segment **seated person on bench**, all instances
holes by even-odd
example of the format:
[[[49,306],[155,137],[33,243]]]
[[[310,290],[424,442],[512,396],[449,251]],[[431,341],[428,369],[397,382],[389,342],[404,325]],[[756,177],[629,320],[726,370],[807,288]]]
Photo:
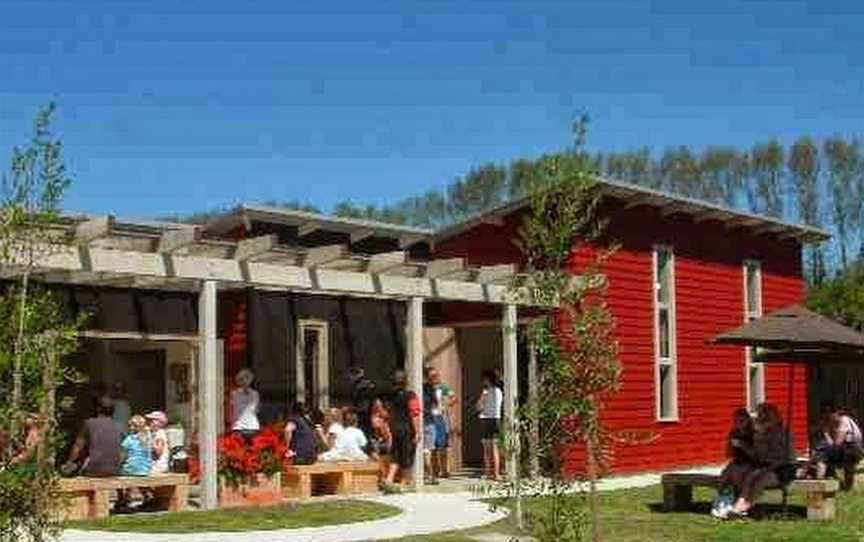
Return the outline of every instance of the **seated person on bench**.
[[[785,486],[795,478],[795,457],[791,434],[784,425],[779,411],[775,405],[763,402],[757,408],[753,446],[757,467],[748,473],[744,478],[740,494],[731,513],[735,515],[746,515],[753,507],[765,489],[774,486]]]
[[[864,456],[864,448],[862,448],[862,433],[857,423],[845,410],[830,408],[823,415],[820,421],[820,429],[816,439],[813,457],[808,467],[808,473],[819,478],[826,477],[834,477],[838,468],[842,468],[844,473],[841,488],[846,491],[851,490],[854,485],[855,468]]]
[[[115,476],[120,472],[121,456],[121,450],[120,446],[123,435],[113,419],[114,407],[113,402],[107,395],[98,399],[96,416],[87,420],[82,431],[75,441],[67,462],[63,469],[64,473],[73,473],[78,470],[78,466],[83,462],[80,471],[81,475],[92,477],[106,477]]]
[[[286,457],[291,460],[294,465],[309,465],[314,464],[317,458],[316,449],[316,436],[312,424],[308,418],[304,405],[295,402],[291,407],[285,429],[285,435],[287,446]]]
[[[344,428],[336,437],[333,447],[319,456],[319,460],[327,462],[340,461],[368,461],[369,459],[364,450],[368,443],[367,438],[363,432],[357,427],[358,421],[358,415],[353,409],[347,408],[343,414]]]

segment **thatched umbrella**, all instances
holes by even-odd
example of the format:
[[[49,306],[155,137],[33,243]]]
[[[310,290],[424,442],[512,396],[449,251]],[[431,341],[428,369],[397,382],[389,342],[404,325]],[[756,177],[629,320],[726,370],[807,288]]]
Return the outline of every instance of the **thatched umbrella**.
[[[811,311],[800,305],[794,305],[773,312],[715,337],[714,342],[720,344],[730,344],[759,347],[767,349],[759,353],[759,361],[809,362],[813,363],[832,362],[864,362],[864,334]]]

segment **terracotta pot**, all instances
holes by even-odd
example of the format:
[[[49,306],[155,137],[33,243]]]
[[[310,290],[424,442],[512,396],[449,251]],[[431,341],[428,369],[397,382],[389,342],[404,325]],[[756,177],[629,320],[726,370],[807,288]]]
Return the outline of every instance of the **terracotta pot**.
[[[282,501],[281,480],[281,473],[277,473],[270,477],[259,473],[245,482],[234,485],[226,483],[223,479],[220,479],[220,508],[259,507],[278,505]]]

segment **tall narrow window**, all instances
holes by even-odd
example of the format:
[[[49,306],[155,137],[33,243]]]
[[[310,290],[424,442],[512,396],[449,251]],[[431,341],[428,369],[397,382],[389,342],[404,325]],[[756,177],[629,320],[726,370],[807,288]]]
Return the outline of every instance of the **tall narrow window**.
[[[673,421],[678,420],[676,336],[674,258],[672,250],[667,247],[655,247],[653,256],[654,262],[654,288],[655,352],[656,366],[655,373],[657,418],[662,421]]]
[[[745,322],[749,322],[762,316],[762,279],[761,266],[758,261],[749,260],[744,262],[743,268],[744,282],[744,298]],[[764,365],[754,361],[755,355],[754,349],[747,347],[745,352],[746,370],[747,406],[752,411],[765,400],[764,373]]]

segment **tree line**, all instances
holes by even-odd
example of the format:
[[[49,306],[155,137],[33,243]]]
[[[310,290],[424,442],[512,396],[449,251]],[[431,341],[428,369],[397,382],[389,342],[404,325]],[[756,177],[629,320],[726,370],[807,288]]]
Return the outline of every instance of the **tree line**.
[[[748,148],[714,145],[699,149],[684,145],[654,152],[648,147],[616,152],[592,152],[572,149],[535,158],[520,158],[507,163],[487,163],[474,167],[442,188],[382,205],[370,205],[344,201],[333,207],[331,214],[341,217],[357,218],[430,228],[440,228],[463,220],[477,213],[525,196],[538,176],[541,165],[551,157],[578,159],[585,162],[590,170],[605,177],[790,222],[822,227],[832,233],[831,242],[807,248],[805,270],[809,279],[815,283],[844,270],[864,255],[864,152],[860,138],[839,135],[820,139],[805,135],[785,144],[775,139],[757,142]],[[321,213],[322,209],[307,201],[267,202],[274,206]],[[204,223],[216,212],[183,217],[184,221]]]
[[[647,147],[621,152],[599,152],[583,155],[591,170],[606,177],[781,220],[825,228],[834,235],[829,243],[809,249],[806,255],[806,272],[816,283],[835,271],[843,271],[864,255],[864,154],[858,137],[831,136],[820,140],[809,136],[803,136],[786,145],[775,139],[759,142],[745,149],[728,146],[711,146],[698,150],[682,145],[654,153]],[[336,215],[436,228],[460,221],[474,214],[523,196],[538,174],[538,167],[548,156],[535,159],[518,159],[506,164],[488,163],[472,169],[449,184],[442,191],[432,191],[383,206],[366,206],[343,202],[333,210]]]

